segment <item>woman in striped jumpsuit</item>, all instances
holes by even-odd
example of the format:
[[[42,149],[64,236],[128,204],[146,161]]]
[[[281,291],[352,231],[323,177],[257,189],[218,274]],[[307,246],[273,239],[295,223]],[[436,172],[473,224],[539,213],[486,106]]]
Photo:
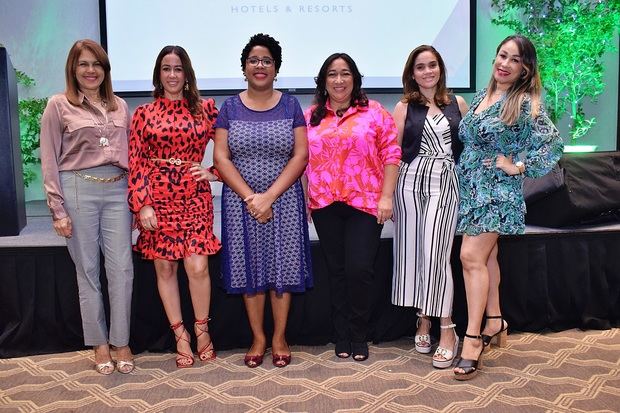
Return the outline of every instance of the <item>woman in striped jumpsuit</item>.
[[[463,147],[458,139],[458,127],[461,117],[468,109],[462,97],[449,94],[446,88],[446,71],[442,58],[432,46],[422,45],[413,50],[406,63],[403,74],[404,97],[396,105],[394,115],[403,152],[398,181],[394,197],[394,269],[392,295],[392,304],[418,308],[418,320],[415,338],[415,349],[421,353],[431,353],[430,329],[431,325],[429,317],[440,317],[441,334],[439,344],[433,357],[433,367],[446,368],[451,365],[458,347],[458,338],[451,320],[453,285],[450,263],[450,255],[455,231],[458,206],[458,180],[453,167]]]

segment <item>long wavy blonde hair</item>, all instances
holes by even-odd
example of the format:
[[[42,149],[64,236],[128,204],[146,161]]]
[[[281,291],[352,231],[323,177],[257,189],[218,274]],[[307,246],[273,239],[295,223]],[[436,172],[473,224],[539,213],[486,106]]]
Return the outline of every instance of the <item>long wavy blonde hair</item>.
[[[512,35],[505,38],[497,47],[496,56],[503,45],[510,41],[514,41],[518,48],[523,68],[523,72],[511,86],[506,93],[506,99],[504,103],[500,114],[500,118],[505,124],[510,125],[514,124],[519,117],[521,110],[521,105],[526,96],[529,96],[531,100],[531,115],[533,119],[539,115],[542,86],[537,61],[536,49],[532,43],[527,37],[520,35]],[[493,75],[488,85],[487,93],[491,94],[495,92],[497,88],[497,83]]]

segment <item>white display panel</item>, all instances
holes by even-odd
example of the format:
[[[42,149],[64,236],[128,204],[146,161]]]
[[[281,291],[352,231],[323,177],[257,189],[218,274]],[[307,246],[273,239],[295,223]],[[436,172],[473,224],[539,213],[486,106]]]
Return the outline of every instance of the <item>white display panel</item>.
[[[472,90],[474,86],[472,40],[474,0],[401,0],[295,1],[179,0],[101,0],[102,38],[110,57],[115,92],[149,93],[152,89],[152,72],[155,59],[162,47],[170,44],[183,46],[189,53],[197,76],[200,89],[213,93],[245,89],[240,64],[241,51],[251,36],[260,32],[269,34],[279,41],[283,49],[283,63],[278,76],[277,88],[303,92],[314,89],[314,78],[326,57],[335,52],[346,52],[355,60],[364,76],[364,88],[378,90],[402,89],[402,70],[410,50],[421,44],[431,44],[442,54],[447,66],[449,87],[460,90]]]

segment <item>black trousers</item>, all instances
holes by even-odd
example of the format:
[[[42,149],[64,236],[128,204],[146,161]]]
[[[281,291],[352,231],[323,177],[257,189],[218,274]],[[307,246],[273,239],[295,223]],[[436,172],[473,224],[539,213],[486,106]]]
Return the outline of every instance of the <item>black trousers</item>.
[[[377,223],[376,217],[340,202],[336,202],[326,207],[313,211],[312,216],[329,272],[332,315],[335,332],[335,341],[363,342],[367,340],[368,326],[372,308],[374,265],[379,245],[383,225]]]

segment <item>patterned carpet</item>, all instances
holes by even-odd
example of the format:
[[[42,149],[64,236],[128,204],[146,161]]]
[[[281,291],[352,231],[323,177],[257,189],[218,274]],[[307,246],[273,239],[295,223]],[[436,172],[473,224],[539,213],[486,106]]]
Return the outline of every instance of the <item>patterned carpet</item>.
[[[0,411],[23,412],[201,412],[449,412],[472,411],[497,412],[620,412],[620,328],[604,331],[567,331],[559,333],[510,335],[507,347],[485,353],[483,371],[473,381],[457,383],[450,372],[431,368],[430,355],[416,354],[410,338],[371,346],[371,358],[363,363],[337,359],[331,346],[315,347],[293,346],[293,363],[283,370],[273,367],[269,358],[260,368],[248,369],[243,364],[241,351],[220,352],[216,361],[186,369],[175,369],[173,354],[139,354],[135,372],[129,375],[114,374],[105,378],[92,369],[92,352],[88,351],[0,360]]]

